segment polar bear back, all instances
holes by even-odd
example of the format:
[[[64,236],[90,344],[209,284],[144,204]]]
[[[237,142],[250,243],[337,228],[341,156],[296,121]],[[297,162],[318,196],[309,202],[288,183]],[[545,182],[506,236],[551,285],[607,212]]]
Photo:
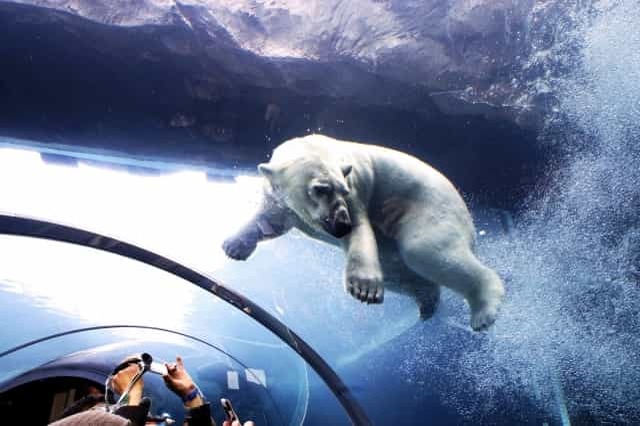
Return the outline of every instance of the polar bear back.
[[[348,164],[354,167],[353,179],[359,179],[357,186],[362,187],[369,186],[369,204],[372,216],[376,217],[381,212],[385,202],[394,199],[411,199],[414,203],[418,201],[434,215],[441,217],[446,217],[474,233],[472,220],[464,201],[451,182],[438,171],[426,163],[408,154],[381,146],[342,141],[321,135],[310,135],[304,137],[292,139],[280,145],[274,150],[271,162],[278,163],[288,163],[316,157],[331,164]]]
[[[294,162],[311,157],[318,157],[331,164],[343,163],[358,167],[370,167],[377,177],[386,177],[400,180],[394,183],[395,188],[415,185],[419,187],[427,186],[430,191],[458,194],[456,190],[446,177],[426,163],[410,155],[391,149],[382,146],[337,140],[323,135],[313,135],[292,139],[278,146],[273,152],[271,163],[285,163]]]

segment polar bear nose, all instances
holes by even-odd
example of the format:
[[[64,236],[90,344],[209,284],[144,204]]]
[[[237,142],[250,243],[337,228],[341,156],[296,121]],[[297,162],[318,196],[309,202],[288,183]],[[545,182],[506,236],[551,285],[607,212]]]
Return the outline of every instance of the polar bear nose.
[[[341,238],[350,233],[352,229],[351,221],[347,209],[340,209],[336,214],[333,225],[333,230],[332,234],[337,238]]]

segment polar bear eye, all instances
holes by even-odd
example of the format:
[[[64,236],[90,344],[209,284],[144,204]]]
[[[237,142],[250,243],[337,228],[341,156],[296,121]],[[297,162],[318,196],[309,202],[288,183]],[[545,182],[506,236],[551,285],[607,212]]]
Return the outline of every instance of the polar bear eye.
[[[313,194],[319,197],[323,196],[327,196],[331,194],[332,190],[331,186],[326,184],[316,184],[312,186],[312,188]]]

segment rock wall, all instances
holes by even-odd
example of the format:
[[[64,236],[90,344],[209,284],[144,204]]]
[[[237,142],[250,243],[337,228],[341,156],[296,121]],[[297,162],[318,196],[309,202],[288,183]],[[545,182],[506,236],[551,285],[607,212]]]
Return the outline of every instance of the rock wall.
[[[4,33],[0,51],[4,71],[0,77],[0,134],[93,145],[152,155],[184,155],[195,161],[255,163],[286,137],[315,131],[400,148],[421,156],[450,174],[463,189],[473,193],[526,193],[545,161],[543,148],[533,142],[546,114],[553,106],[553,89],[548,87],[549,75],[563,71],[550,53],[567,17],[577,6],[570,2],[550,1],[464,0],[387,1],[371,0],[274,0],[270,1],[190,0],[179,2],[163,0],[117,1],[73,0],[30,0],[17,3],[0,3],[0,26]],[[489,177],[487,168],[497,171]]]

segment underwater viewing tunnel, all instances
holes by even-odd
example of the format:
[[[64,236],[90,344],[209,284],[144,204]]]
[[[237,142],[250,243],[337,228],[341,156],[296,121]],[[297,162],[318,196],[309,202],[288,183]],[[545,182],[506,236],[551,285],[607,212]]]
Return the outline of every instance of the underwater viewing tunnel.
[[[239,419],[259,425],[515,425],[640,425],[640,115],[640,9],[636,1],[352,0],[301,1],[211,0],[164,1],[0,0],[0,374],[0,423],[44,425],[79,414],[111,411],[120,420],[142,395],[146,424],[193,423],[200,412],[220,425],[228,418],[220,399],[230,400]],[[179,355],[189,376],[187,389],[174,388]],[[131,366],[140,369],[122,393],[117,378]],[[477,277],[478,287],[463,287],[470,277]]]

